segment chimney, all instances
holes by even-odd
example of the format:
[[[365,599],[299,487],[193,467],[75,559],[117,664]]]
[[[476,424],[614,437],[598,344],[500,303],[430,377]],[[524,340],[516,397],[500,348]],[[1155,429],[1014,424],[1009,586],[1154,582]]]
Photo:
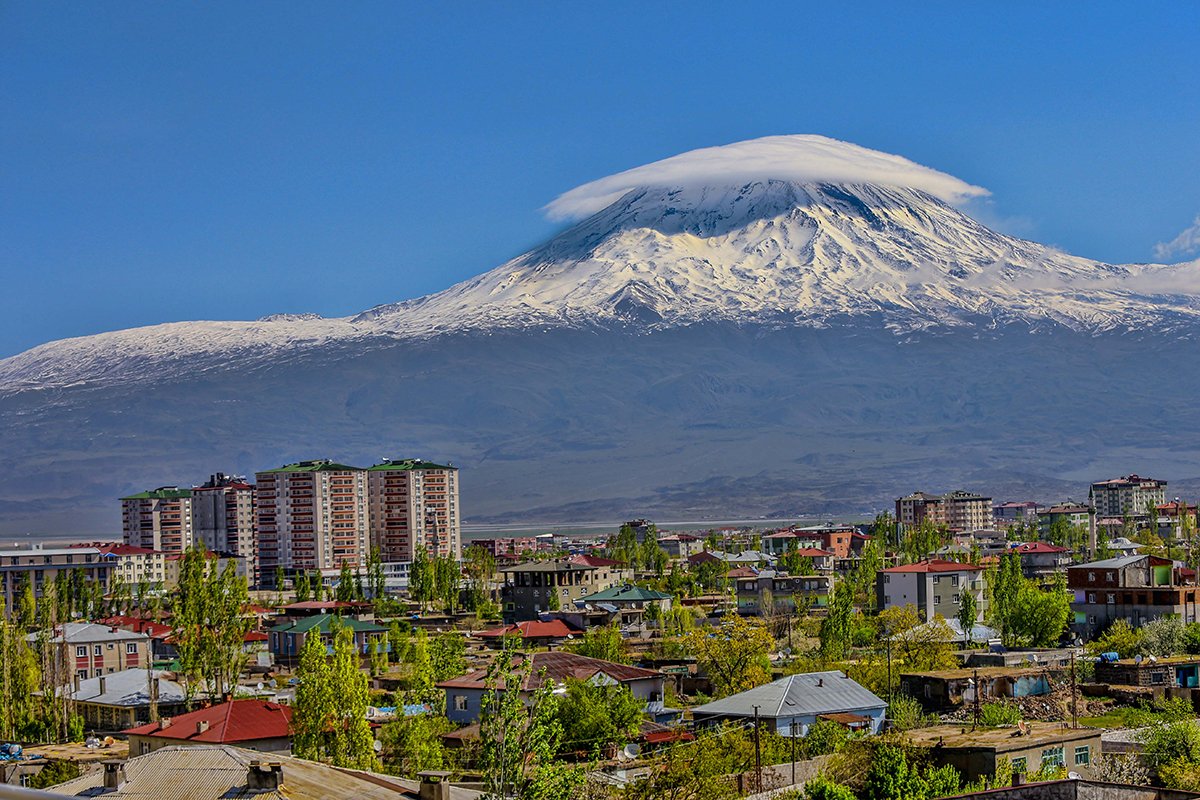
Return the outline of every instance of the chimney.
[[[104,791],[117,791],[125,784],[126,778],[123,761],[114,759],[102,761],[104,770],[103,785]]]
[[[77,696],[80,691],[81,687],[81,679],[77,671],[75,675],[73,681],[74,691]]]
[[[817,686],[819,687],[823,687],[823,678],[818,678],[818,681]]]
[[[160,719],[159,724],[159,729],[163,730],[169,727],[172,723],[172,718],[168,716]]]
[[[196,725],[196,733],[201,734],[205,733],[209,729],[210,725],[209,720],[199,720]]]
[[[445,771],[425,771],[418,774],[420,779],[419,792],[419,800],[450,800],[451,794],[450,773]]]
[[[99,680],[99,694],[101,695],[105,694],[106,690],[106,680],[105,676],[101,675],[98,680]]]
[[[282,763],[278,762],[263,762],[259,760],[254,760],[250,762],[247,779],[247,789],[252,793],[268,792],[280,789],[283,785]]]

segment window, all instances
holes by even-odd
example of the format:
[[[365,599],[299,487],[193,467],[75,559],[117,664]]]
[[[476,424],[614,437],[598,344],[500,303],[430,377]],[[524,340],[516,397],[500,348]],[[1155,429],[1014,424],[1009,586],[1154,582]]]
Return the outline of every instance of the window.
[[[1096,603],[1096,596],[1094,592],[1088,592],[1087,595],[1087,603]]]
[[[93,649],[94,655],[97,656],[102,656],[103,652],[102,645],[96,644]]]
[[[941,597],[939,596],[935,596],[934,599],[934,605],[940,605],[941,603]]]
[[[952,603],[958,605],[956,604],[960,604],[960,595],[956,594],[952,596]]]
[[[131,642],[126,644],[126,654],[136,654],[138,650],[137,643]]]
[[[454,695],[454,707],[456,711],[466,711],[468,708],[468,699],[466,695]]]
[[[1018,757],[1012,759],[1011,763],[1012,771],[1015,773],[1019,773],[1024,774],[1027,770],[1027,761],[1026,757]]]
[[[1093,572],[1088,572],[1088,578],[1087,578],[1089,582],[1095,582],[1095,573]]]
[[[1042,751],[1042,762],[1043,766],[1052,766],[1061,767],[1065,766],[1064,746],[1057,746],[1048,748]]]
[[[1107,593],[1106,598],[1106,602],[1110,604],[1115,603],[1115,594],[1111,593]]]
[[[76,656],[80,658],[87,658],[87,650],[86,646],[76,646]]]
[[[107,649],[109,650],[113,650],[115,646],[112,642],[107,644]]]
[[[1077,746],[1074,751],[1074,764],[1077,766],[1086,766],[1090,764],[1090,746]]]

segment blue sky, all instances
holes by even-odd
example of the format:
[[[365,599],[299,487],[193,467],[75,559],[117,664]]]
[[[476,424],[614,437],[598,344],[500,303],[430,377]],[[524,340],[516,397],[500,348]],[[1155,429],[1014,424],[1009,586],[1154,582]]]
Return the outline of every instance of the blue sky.
[[[1008,231],[1106,261],[1151,261],[1156,243],[1172,240],[1200,214],[1200,3],[923,4],[919,15],[896,3],[476,3],[59,3],[0,3],[0,357],[55,338],[181,319],[240,319],[287,311],[341,315],[440,289],[499,264],[557,230],[538,210],[558,194],[585,181],[690,149],[779,133],[820,133],[907,157],[993,191],[985,221]]]

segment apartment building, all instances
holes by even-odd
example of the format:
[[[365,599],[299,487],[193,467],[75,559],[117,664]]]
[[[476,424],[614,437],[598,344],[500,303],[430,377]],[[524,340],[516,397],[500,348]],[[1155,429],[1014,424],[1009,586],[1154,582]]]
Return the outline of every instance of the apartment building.
[[[102,563],[110,565],[107,587],[111,589],[119,584],[129,587],[135,587],[140,584],[163,587],[166,581],[165,562],[165,553],[122,543],[98,543],[91,546],[96,549]]]
[[[1051,528],[1057,521],[1061,519],[1071,526],[1088,526],[1091,512],[1091,508],[1086,505],[1067,501],[1047,507],[1038,509],[1038,523],[1039,535],[1044,538],[1048,536]]]
[[[747,616],[753,616],[795,613],[798,605],[806,605],[810,608],[826,608],[833,589],[834,578],[831,574],[804,576],[797,576],[765,569],[749,574],[735,576],[735,581],[738,613]]]
[[[135,668],[146,669],[150,653],[150,640],[147,635],[102,624],[78,622],[68,622],[60,625],[51,632],[49,642],[61,648],[62,663],[68,666],[71,674],[83,680]],[[41,634],[35,633],[27,635],[28,641],[35,642]]]
[[[877,608],[884,609],[914,605],[923,621],[929,621],[939,616],[949,620],[957,618],[964,597],[968,592],[976,598],[977,621],[982,621],[986,608],[982,567],[937,559],[931,559],[910,564],[882,569],[877,575]]]
[[[1010,501],[993,505],[993,522],[997,527],[1006,528],[1013,525],[1032,523],[1037,521],[1038,504],[1032,501],[1022,502]]]
[[[551,595],[557,595],[557,606],[561,609],[573,608],[576,600],[608,588],[613,584],[597,580],[594,575],[603,568],[571,560],[529,562],[499,569],[504,576],[505,582],[502,588],[503,618],[506,623],[537,619],[541,612],[552,610]]]
[[[92,547],[69,547],[54,549],[17,549],[0,551],[0,591],[3,595],[5,607],[10,612],[14,608],[17,594],[28,580],[38,598],[42,596],[46,585],[54,582],[62,571],[82,570],[84,579],[108,588],[113,566],[104,560],[99,549]]]
[[[255,486],[242,478],[216,473],[205,484],[192,488],[193,522],[196,543],[207,550],[245,558],[253,575],[255,571]]]
[[[1025,542],[1012,549],[1019,557],[1023,575],[1028,579],[1043,582],[1053,581],[1055,575],[1064,571],[1072,562],[1072,552],[1069,548],[1045,542]]]
[[[933,495],[923,492],[916,492],[895,502],[895,516],[900,525],[906,528],[919,526],[926,520],[936,525],[943,525],[952,532],[962,532],[993,527],[993,515],[992,498],[957,489],[944,495]]]
[[[461,522],[459,512],[458,468],[416,459],[390,459],[366,469],[366,477],[369,500],[370,541],[372,546],[378,547],[384,562],[412,562],[420,549],[430,556],[461,558]]]
[[[369,534],[367,472],[363,469],[326,460],[302,461],[257,473],[255,510],[259,584],[272,584],[277,566],[289,573],[337,568],[344,564],[354,567],[364,566],[369,552]]]
[[[1135,627],[1165,616],[1176,616],[1186,624],[1199,621],[1197,605],[1198,586],[1183,581],[1171,560],[1148,555],[1133,554],[1101,560],[1067,568],[1067,584],[1075,596],[1071,605],[1074,615],[1071,630],[1086,639],[1094,638],[1120,618]]]
[[[164,486],[122,498],[122,517],[124,542],[129,545],[166,553],[182,552],[195,544],[195,537],[192,490],[173,486]]]
[[[1149,516],[1155,507],[1165,503],[1166,481],[1141,477],[1135,474],[1090,484],[1089,503],[1095,510],[1098,517],[1121,517],[1127,514],[1134,516]]]

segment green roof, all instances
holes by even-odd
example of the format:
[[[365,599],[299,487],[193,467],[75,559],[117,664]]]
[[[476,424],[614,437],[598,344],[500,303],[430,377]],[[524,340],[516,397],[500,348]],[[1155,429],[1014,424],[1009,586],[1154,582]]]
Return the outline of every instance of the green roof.
[[[403,471],[426,470],[456,470],[457,468],[450,465],[443,465],[419,459],[388,459],[381,463],[368,468],[369,471]]]
[[[650,601],[670,599],[672,595],[641,587],[625,585],[626,586],[617,586],[580,598],[586,602],[629,601]]]
[[[293,622],[280,623],[270,629],[275,632],[307,633],[315,628],[322,634],[330,633],[331,621],[336,619],[343,627],[348,627],[357,632],[379,633],[386,632],[388,629],[371,622],[362,621],[352,617],[341,617],[330,614],[322,614],[302,618]]]
[[[192,496],[192,491],[189,489],[180,489],[176,487],[162,487],[157,489],[145,491],[140,493],[120,498],[124,500],[155,499],[175,499],[188,498]]]
[[[329,471],[361,471],[362,468],[325,460],[313,460],[293,463],[275,469],[263,470],[262,474],[277,473],[295,473]]]

